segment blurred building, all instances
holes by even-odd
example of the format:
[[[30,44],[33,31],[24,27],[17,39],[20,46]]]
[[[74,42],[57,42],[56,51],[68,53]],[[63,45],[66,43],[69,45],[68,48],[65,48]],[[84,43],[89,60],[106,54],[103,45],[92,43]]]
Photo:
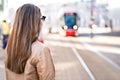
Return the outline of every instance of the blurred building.
[[[6,14],[5,12],[4,14],[6,7],[7,9],[8,0],[0,0],[0,22],[3,18],[4,19],[6,18],[4,17]]]
[[[41,8],[42,14],[46,16],[47,17],[44,26],[47,28],[52,28],[52,29],[54,32],[58,30],[62,23],[63,25],[64,23],[64,21],[62,20],[60,20],[59,15],[65,10],[67,10],[76,11],[79,17],[78,21],[77,22],[78,26],[83,27],[88,27],[91,17],[94,18],[94,23],[99,27],[104,27],[106,23],[106,25],[110,26],[110,20],[112,20],[113,24],[113,29],[116,30],[120,30],[120,18],[119,13],[120,15],[120,9],[119,5],[115,7],[116,6],[112,4],[116,4],[120,1],[118,0],[114,0],[117,2],[112,3],[113,0],[79,0],[72,2],[68,2],[64,1],[53,3],[45,3],[45,1],[33,0],[35,1],[29,0],[0,0],[0,19],[6,19],[11,22],[13,21],[13,19],[16,9],[21,5],[29,2],[37,5]]]

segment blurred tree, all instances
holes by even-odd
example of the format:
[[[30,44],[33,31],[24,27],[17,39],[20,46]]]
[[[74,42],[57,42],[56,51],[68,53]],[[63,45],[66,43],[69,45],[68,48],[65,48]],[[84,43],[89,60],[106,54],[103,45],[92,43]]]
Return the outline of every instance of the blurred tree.
[[[4,1],[5,0],[0,0],[0,11],[3,11]]]

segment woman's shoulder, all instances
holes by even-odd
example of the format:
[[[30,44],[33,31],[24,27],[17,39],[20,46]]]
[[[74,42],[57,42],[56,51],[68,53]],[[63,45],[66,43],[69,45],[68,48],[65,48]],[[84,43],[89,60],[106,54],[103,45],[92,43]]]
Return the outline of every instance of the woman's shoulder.
[[[37,40],[38,41],[35,41],[32,45],[32,49],[35,49],[42,48],[46,47],[45,44],[44,44]]]
[[[32,45],[32,55],[40,55],[40,53],[44,50],[49,49],[46,45],[38,41],[35,41]]]
[[[47,50],[49,53],[49,48],[44,44],[38,41],[37,41],[33,43],[32,46],[32,53],[30,59],[29,57],[31,64],[35,64],[39,61],[40,57],[42,57],[43,54],[46,53]]]

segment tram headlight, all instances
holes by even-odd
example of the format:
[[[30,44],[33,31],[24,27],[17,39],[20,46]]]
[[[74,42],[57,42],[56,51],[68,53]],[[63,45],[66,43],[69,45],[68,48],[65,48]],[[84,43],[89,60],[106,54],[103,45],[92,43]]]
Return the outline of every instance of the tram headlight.
[[[79,26],[75,25],[74,24],[73,29],[77,30],[79,28],[77,27]]]
[[[65,25],[64,28],[66,30],[69,28]]]

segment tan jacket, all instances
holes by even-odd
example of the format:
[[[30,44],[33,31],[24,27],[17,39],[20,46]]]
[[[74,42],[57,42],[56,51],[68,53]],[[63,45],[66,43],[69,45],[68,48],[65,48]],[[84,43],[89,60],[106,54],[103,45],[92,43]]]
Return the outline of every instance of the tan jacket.
[[[33,43],[32,48],[32,52],[31,56],[28,60],[25,67],[25,72],[22,74],[17,74],[11,71],[6,68],[6,79],[9,80],[54,80],[55,76],[55,70],[52,58],[50,52],[49,48],[47,47],[43,44],[38,41],[37,41]],[[7,60],[7,57],[6,58]]]

